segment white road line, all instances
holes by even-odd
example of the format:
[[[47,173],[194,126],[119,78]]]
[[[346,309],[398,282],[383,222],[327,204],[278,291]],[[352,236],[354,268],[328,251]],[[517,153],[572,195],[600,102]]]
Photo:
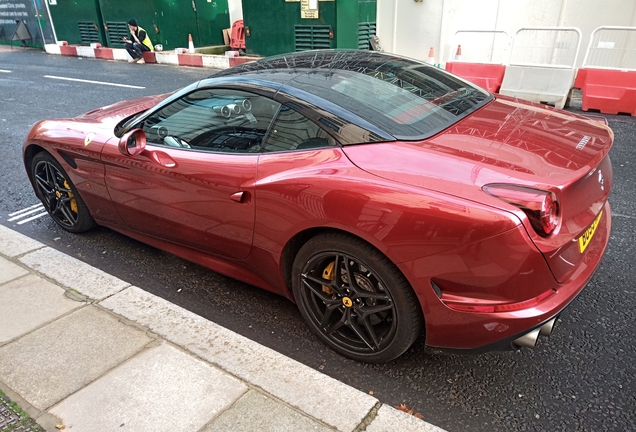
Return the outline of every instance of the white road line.
[[[27,219],[21,221],[16,224],[21,225],[25,223],[41,217],[49,214],[46,212],[39,214]]]
[[[44,209],[43,205],[41,205],[36,208],[32,210],[20,213],[20,214],[7,220],[9,222],[13,221],[14,220],[20,219],[30,214],[43,211]],[[8,215],[11,216],[13,215]]]
[[[11,73],[11,71],[9,70],[4,70],[0,69],[0,73]]]
[[[9,214],[7,215],[10,217],[23,213],[28,211],[39,207],[43,207],[44,206],[40,203],[20,210]]]
[[[47,78],[62,80],[81,82],[88,83],[113,86],[131,88],[141,89],[145,89],[145,87],[129,85],[113,83],[97,81],[72,78],[45,75],[44,77]]]

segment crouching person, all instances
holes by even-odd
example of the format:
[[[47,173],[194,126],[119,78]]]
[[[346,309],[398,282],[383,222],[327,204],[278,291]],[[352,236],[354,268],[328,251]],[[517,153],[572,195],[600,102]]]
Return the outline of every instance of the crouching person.
[[[125,47],[131,58],[129,62],[145,63],[142,53],[146,51],[153,51],[152,43],[145,30],[137,25],[136,19],[131,19],[128,23],[131,35],[131,39],[124,37],[122,38],[125,43]]]

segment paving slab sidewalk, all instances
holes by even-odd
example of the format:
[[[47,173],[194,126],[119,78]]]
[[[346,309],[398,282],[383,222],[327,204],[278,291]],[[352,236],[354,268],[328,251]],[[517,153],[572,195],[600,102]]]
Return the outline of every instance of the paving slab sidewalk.
[[[440,428],[395,409],[366,394],[115,277],[0,225],[0,389],[49,432],[61,427],[74,431],[185,431],[374,431],[444,432]]]

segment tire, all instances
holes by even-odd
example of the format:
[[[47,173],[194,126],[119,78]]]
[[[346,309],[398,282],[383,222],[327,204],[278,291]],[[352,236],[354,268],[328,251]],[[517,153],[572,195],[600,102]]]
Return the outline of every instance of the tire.
[[[423,318],[418,300],[407,280],[392,262],[375,248],[355,237],[339,233],[330,233],[317,236],[308,241],[298,252],[292,270],[292,284],[294,296],[301,314],[312,331],[327,345],[344,356],[359,361],[370,363],[383,363],[395,359],[406,351],[419,335],[423,325]]]
[[[35,190],[38,197],[53,220],[64,230],[73,233],[80,233],[88,230],[93,227],[95,223],[87,207],[68,176],[62,167],[53,156],[45,152],[40,152],[33,159],[31,166],[31,172]]]

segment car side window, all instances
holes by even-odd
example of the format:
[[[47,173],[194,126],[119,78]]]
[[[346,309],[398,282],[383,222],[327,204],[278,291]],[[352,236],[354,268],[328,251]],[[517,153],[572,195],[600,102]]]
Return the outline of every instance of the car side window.
[[[253,152],[260,152],[264,136],[279,108],[279,103],[262,96],[242,91],[225,89],[202,89],[193,92],[171,103],[147,118],[140,126],[146,134],[148,144],[203,151],[248,153]]]
[[[333,146],[337,145],[337,141],[316,124],[301,114],[286,105],[282,105],[270,132],[266,139],[263,149],[264,152],[273,152],[308,149]]]

